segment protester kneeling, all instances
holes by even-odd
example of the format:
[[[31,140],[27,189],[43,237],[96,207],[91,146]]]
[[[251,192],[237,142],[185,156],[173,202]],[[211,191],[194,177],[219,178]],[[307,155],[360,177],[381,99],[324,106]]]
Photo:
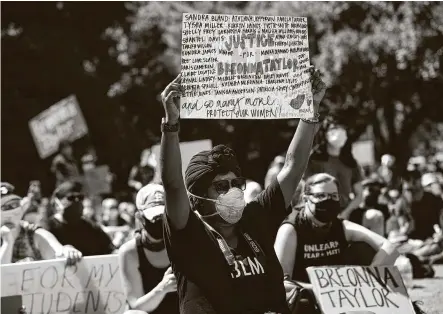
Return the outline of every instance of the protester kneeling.
[[[283,282],[283,272],[273,249],[274,237],[280,224],[285,217],[295,191],[306,167],[318,121],[301,121],[289,147],[284,166],[273,182],[253,200],[246,204],[244,197],[246,180],[241,177],[241,171],[234,151],[223,145],[218,145],[211,150],[201,152],[192,157],[186,170],[184,185],[178,132],[179,128],[179,97],[182,93],[179,76],[166,88],[162,95],[166,118],[162,125],[163,132],[161,145],[160,168],[166,196],[165,235],[165,242],[174,273],[177,277],[181,314],[217,313],[228,314],[253,314],[274,313],[289,314],[289,309],[286,303]],[[321,81],[319,72],[311,68],[311,80],[313,87],[314,112],[317,109],[325,91],[325,84]]]
[[[337,217],[340,212],[339,193],[337,179],[323,172],[310,177],[305,181],[304,195],[305,205],[300,211],[291,213],[282,224],[277,234],[275,245],[276,253],[285,274],[285,288],[288,295],[292,295],[293,289],[298,289],[297,284],[306,289],[312,290],[312,285],[310,284],[306,268],[313,266],[356,265],[393,265],[399,255],[394,246],[385,238],[359,225],[346,220],[342,220]],[[303,311],[313,311],[313,304]],[[351,253],[352,247],[358,247],[358,249]],[[352,261],[348,257],[355,257]]]
[[[25,209],[21,205],[22,200],[18,195],[9,194],[1,198],[1,245],[0,254],[1,264],[6,264],[20,262],[35,261],[59,258],[67,258],[67,265],[72,265],[78,262],[82,257],[82,253],[73,247],[69,245],[64,246],[55,238],[53,234],[37,226],[22,220]]]
[[[177,293],[177,283],[168,258],[163,239],[163,226],[162,217],[164,212],[165,202],[163,186],[156,184],[148,184],[137,193],[136,200],[137,210],[136,217],[139,228],[135,234],[135,238],[122,245],[118,251],[120,267],[129,310],[125,314],[149,313],[156,314],[170,314],[179,313]]]

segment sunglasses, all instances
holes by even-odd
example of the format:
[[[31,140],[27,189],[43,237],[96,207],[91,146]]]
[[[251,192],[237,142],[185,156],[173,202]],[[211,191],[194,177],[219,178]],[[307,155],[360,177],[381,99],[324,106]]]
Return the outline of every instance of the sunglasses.
[[[335,201],[339,201],[340,199],[340,195],[337,193],[332,194],[326,193],[316,193],[314,194],[307,194],[312,203],[318,203],[326,200],[331,199]]]
[[[67,200],[71,202],[79,202],[84,200],[84,195],[79,193],[71,193],[73,194],[68,194],[66,197]]]
[[[238,188],[244,191],[246,188],[246,179],[242,177],[240,177],[230,180],[226,179],[224,180],[214,181],[212,184],[214,187],[217,193],[222,194],[226,193],[228,192],[230,188]]]

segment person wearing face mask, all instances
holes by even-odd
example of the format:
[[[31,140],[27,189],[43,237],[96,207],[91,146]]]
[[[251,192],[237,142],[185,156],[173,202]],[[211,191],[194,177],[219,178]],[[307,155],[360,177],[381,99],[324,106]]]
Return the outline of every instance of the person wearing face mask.
[[[83,204],[84,196],[82,192],[82,184],[76,181],[68,181],[61,184],[53,193],[52,200],[57,212],[48,222],[48,230],[57,238],[59,242],[65,245],[71,245],[77,248],[84,256],[103,255],[112,253],[115,249],[112,241],[100,225],[83,216]]]
[[[49,232],[37,226],[22,220],[24,209],[21,205],[22,199],[16,195],[10,194],[1,198],[1,241],[0,256],[1,264],[35,261],[48,259],[61,258],[67,258],[67,264],[72,265],[76,263],[82,258],[82,254],[72,246],[60,244],[54,236]]]
[[[0,185],[0,192],[2,197],[13,193],[15,189],[15,187],[11,184],[7,182],[1,182]]]
[[[162,181],[165,187],[166,209],[163,221],[165,225],[165,243],[174,273],[177,278],[181,314],[217,313],[230,314],[280,313],[289,314],[289,309],[286,303],[283,282],[283,273],[273,248],[273,240],[278,227],[283,219],[307,164],[314,136],[317,130],[318,119],[300,121],[294,136],[288,149],[283,168],[270,185],[261,192],[253,201],[246,203],[244,197],[246,180],[242,177],[240,168],[233,150],[224,145],[217,145],[211,150],[200,152],[192,157],[186,169],[183,181],[181,157],[179,142],[179,98],[182,94],[180,74],[172,83],[168,85],[162,94],[166,117],[161,126],[162,130],[160,165]],[[310,70],[313,95],[306,95],[313,98],[314,112],[318,112],[318,108],[326,88],[320,77],[320,73],[312,67]]]
[[[359,225],[346,220],[342,220],[337,217],[340,212],[340,202],[339,183],[335,178],[325,173],[321,173],[311,176],[306,180],[304,193],[305,205],[301,211],[291,213],[283,223],[278,231],[274,247],[278,258],[281,264],[287,280],[285,287],[288,292],[297,287],[292,281],[296,281],[300,285],[308,289],[312,289],[307,273],[306,268],[313,266],[354,265],[393,265],[399,255],[394,246],[385,238]],[[363,243],[359,250],[352,253],[349,248],[349,244],[353,245],[357,243]],[[351,261],[350,257],[358,258]]]
[[[335,114],[328,117],[320,130],[317,140],[317,144],[311,155],[309,163],[304,176],[305,179],[317,173],[327,173],[334,177],[338,180],[340,187],[340,204],[342,209],[341,216],[344,218],[348,218],[351,212],[359,206],[362,200],[362,191],[361,182],[363,178],[362,169],[360,168],[352,154],[352,143],[349,141],[344,119],[339,114]],[[354,199],[350,198],[353,193]]]
[[[425,191],[443,199],[443,195],[442,186],[439,181],[437,174],[429,172],[430,173],[425,173],[421,178],[421,184],[424,190]]]
[[[136,220],[138,226],[134,238],[122,245],[118,253],[122,278],[128,306],[128,310],[125,314],[135,313],[136,309],[145,313],[160,314],[170,314],[179,313],[177,290],[177,282],[172,270],[163,239],[163,225],[162,218],[165,206],[164,186],[157,184],[148,184],[139,191],[136,198],[137,213]]]

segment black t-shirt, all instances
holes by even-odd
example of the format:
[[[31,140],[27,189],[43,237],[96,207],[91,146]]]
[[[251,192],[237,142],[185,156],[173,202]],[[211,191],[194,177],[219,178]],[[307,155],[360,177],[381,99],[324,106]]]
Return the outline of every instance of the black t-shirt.
[[[262,314],[268,311],[287,314],[289,310],[286,303],[282,269],[274,251],[273,240],[280,224],[285,217],[285,205],[283,195],[278,183],[275,179],[270,186],[257,196],[257,198],[246,206],[242,217],[238,224],[239,229],[247,233],[263,254],[257,254],[247,239],[240,235],[238,246],[233,253],[236,257],[235,265],[229,266],[212,232],[206,227],[204,223],[194,212],[190,212],[187,224],[182,230],[177,230],[170,224],[169,219],[165,216],[165,242],[167,250],[173,269],[178,281],[178,289],[181,314],[195,314],[213,312],[221,314],[234,314],[258,313]]]
[[[49,220],[48,229],[57,239],[62,245],[72,245],[85,256],[102,255],[111,254],[115,249],[111,239],[99,225],[84,217],[76,222],[62,222],[54,217]]]
[[[345,265],[345,253],[348,247],[348,243],[346,239],[343,225],[343,221],[337,218],[332,223],[331,227],[326,231],[319,230],[313,227],[311,222],[306,217],[304,210],[297,212],[295,211],[288,216],[282,224],[291,224],[295,229],[297,233],[297,241],[295,263],[293,270],[292,279],[304,282],[309,282],[309,278],[306,269],[307,267],[322,266]]]
[[[433,236],[434,232],[433,225],[435,224],[439,224],[441,212],[443,208],[443,200],[440,198],[428,192],[424,192],[424,194],[421,200],[412,202],[411,207],[411,215],[414,220],[415,224],[415,230],[411,233],[410,238],[424,240],[428,238]]]

